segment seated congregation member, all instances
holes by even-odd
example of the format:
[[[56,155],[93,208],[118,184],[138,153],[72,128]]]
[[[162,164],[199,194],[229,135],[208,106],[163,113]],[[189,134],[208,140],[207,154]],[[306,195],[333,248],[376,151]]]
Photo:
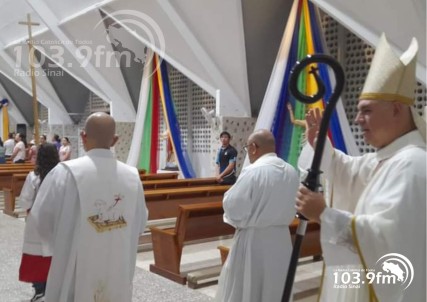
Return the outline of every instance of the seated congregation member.
[[[228,257],[221,272],[216,300],[222,302],[241,302],[280,301],[285,283],[286,275],[292,251],[292,245],[289,227],[295,216],[294,201],[298,187],[299,180],[296,169],[275,155],[275,142],[273,134],[267,130],[259,130],[251,134],[247,141],[246,148],[251,165],[243,169],[236,183],[225,193],[223,201],[224,213],[224,221],[236,228],[232,246]]]
[[[415,74],[417,43],[414,39],[407,51],[400,57],[396,56],[383,34],[378,46],[366,81],[357,106],[358,112],[355,121],[361,128],[365,142],[376,148],[376,152],[353,157],[332,148],[328,141],[325,147],[322,169],[327,179],[333,182],[334,207],[327,207],[323,196],[319,193],[312,192],[302,185],[297,196],[296,207],[305,217],[321,223],[321,243],[326,267],[320,301],[339,301],[354,302],[377,301],[404,302],[426,302],[426,124],[413,108],[416,83]],[[306,119],[308,124],[306,135],[311,146],[313,146],[321,119],[320,112],[309,112]],[[351,271],[352,281],[353,287],[343,286],[342,274]],[[381,277],[394,278],[393,272],[402,276],[393,282]],[[307,146],[302,152],[311,151],[311,147]],[[404,268],[409,266],[408,260],[414,271]],[[392,265],[392,270],[386,268],[386,264]],[[367,271],[374,275],[369,278]],[[408,283],[403,282],[407,277]]]
[[[45,298],[45,302],[121,301],[128,302],[132,301],[132,282],[135,269],[137,248],[139,237],[144,230],[148,216],[141,182],[137,169],[129,166],[115,159],[110,149],[116,142],[118,138],[115,134],[115,120],[106,113],[94,113],[87,118],[81,137],[86,155],[77,159],[62,162],[47,175],[40,188],[32,211],[34,216],[39,234],[52,249],[53,256],[48,278]]]
[[[236,183],[236,169],[237,151],[234,147],[230,145],[231,135],[227,131],[223,131],[220,135],[221,146],[218,151],[216,161],[216,176],[218,183],[230,185]]]
[[[34,218],[31,212],[38,189],[48,172],[54,168],[59,161],[57,150],[53,144],[44,144],[39,147],[37,155],[35,170],[28,174],[19,198],[19,203],[22,208],[27,210],[28,214],[25,227],[24,236],[23,252],[19,274],[19,280],[23,282],[28,282],[32,283],[35,290],[35,293],[30,302],[41,301],[44,296],[47,278],[51,260],[52,253],[47,247],[43,245],[40,237],[34,224]]]
[[[16,143],[14,147],[12,155],[11,154],[11,159],[13,163],[25,163],[26,155],[26,149],[27,145],[25,137],[25,135],[21,133],[17,133],[15,136],[15,141]]]

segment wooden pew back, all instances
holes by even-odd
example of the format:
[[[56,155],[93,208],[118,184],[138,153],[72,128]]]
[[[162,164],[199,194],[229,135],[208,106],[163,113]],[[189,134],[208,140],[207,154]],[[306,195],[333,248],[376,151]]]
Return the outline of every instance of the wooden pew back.
[[[26,179],[28,173],[21,173],[19,174],[13,174],[12,177],[12,182],[11,189],[15,192],[15,196],[19,196],[20,194]]]
[[[4,171],[0,171],[0,190],[3,190],[3,188],[9,188],[10,190],[12,183],[12,176],[15,174],[28,174],[28,173],[33,170],[29,168],[26,168],[22,169],[10,170]]]
[[[26,169],[31,170],[35,169],[33,164],[28,165],[26,164],[11,164],[9,165],[0,165],[0,171],[20,170]]]
[[[231,186],[226,185],[217,185],[213,186],[190,187],[182,188],[172,188],[149,190],[144,191],[146,204],[149,211],[149,220],[169,218],[174,217],[178,217],[179,211],[179,205],[200,203],[205,202],[222,201],[223,195]]]
[[[140,177],[141,181],[149,180],[166,179],[177,179],[178,177],[178,173],[168,173],[150,174],[140,173]]]
[[[181,275],[180,270],[181,257],[184,244],[196,240],[213,238],[233,234],[235,229],[223,221],[223,213],[222,202],[212,202],[203,204],[179,205],[179,213],[175,228],[171,229],[160,229],[155,227],[151,227],[154,257],[154,264],[150,265],[150,271],[156,273],[181,284],[186,284],[186,276]]]
[[[178,240],[178,244],[182,247],[185,242],[233,234],[235,230],[233,227],[223,222],[223,218],[224,210],[223,212],[222,202],[212,202],[200,204],[182,205],[179,206],[179,214],[176,225],[175,230]]]
[[[12,175],[11,186],[10,188],[5,187],[3,188],[4,196],[4,204],[5,206],[3,211],[4,213],[13,217],[17,217],[20,215],[15,210],[16,197],[20,195],[23,186],[27,177],[28,173],[23,173],[21,174],[14,174]]]
[[[143,181],[144,190],[149,190],[162,188],[183,187],[205,186],[216,185],[217,183],[216,178],[205,178],[183,179],[167,179],[149,180]]]
[[[182,203],[185,204],[189,204],[206,201],[221,201],[223,194],[230,186],[219,186],[215,185],[211,186],[196,186],[200,184],[211,181],[211,179],[198,181],[196,178],[195,180],[186,180],[194,183],[194,185],[182,188],[173,187],[169,188],[165,187],[160,189],[156,189],[156,192],[151,192],[154,190],[146,190],[144,191],[148,209],[149,209],[149,219],[158,219],[176,217],[178,216],[178,205]],[[19,174],[9,174],[10,171],[2,173],[7,175],[11,179],[8,182],[6,176],[3,180],[3,190],[9,189],[5,198],[5,205],[8,204],[8,209],[13,212],[15,203],[15,197],[19,196],[27,174],[21,171]],[[167,182],[181,181],[177,179],[163,180],[162,179],[148,181],[152,184],[158,182],[169,181]],[[0,186],[2,183],[1,174],[0,170]],[[143,181],[144,185],[147,181]],[[161,183],[161,187],[165,185]]]

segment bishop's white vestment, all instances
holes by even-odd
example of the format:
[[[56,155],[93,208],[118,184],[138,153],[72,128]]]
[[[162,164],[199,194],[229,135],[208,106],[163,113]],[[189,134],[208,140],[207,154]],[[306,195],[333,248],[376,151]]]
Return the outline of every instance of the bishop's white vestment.
[[[237,229],[230,252],[221,272],[216,301],[227,302],[235,302],[239,301],[252,302],[269,301],[273,302],[281,300],[292,249],[289,227],[295,216],[295,199],[299,181],[296,170],[273,153],[269,153],[261,157],[251,165],[243,169],[236,183],[225,193],[223,201],[224,213],[224,221]]]
[[[400,137],[387,146],[375,152],[358,157],[348,156],[326,144],[322,168],[327,178],[333,185],[333,205],[321,214],[321,243],[326,267],[320,296],[322,301],[327,302],[343,301],[350,302],[359,302],[374,301],[375,296],[379,301],[396,302],[425,302],[426,269],[426,145],[418,130],[413,131]],[[414,267],[413,283],[406,289],[402,289],[401,282],[387,286],[387,280],[380,277],[388,272],[381,270],[381,262],[376,262],[383,256],[392,253],[398,253],[409,259]],[[373,288],[369,289],[368,281],[362,272],[358,281],[357,276],[361,269],[375,269],[375,276],[381,276],[372,283]],[[350,285],[355,288],[338,288],[343,280],[341,275],[345,272],[350,272],[350,282],[361,287]]]
[[[134,273],[139,235],[144,231],[148,214],[146,209],[142,186],[137,170],[116,160],[110,150],[102,149],[92,149],[84,157],[58,164],[46,177],[40,187],[32,212],[35,218],[40,236],[52,247],[53,257],[48,278],[45,302],[124,301],[131,301],[132,293],[132,282]]]

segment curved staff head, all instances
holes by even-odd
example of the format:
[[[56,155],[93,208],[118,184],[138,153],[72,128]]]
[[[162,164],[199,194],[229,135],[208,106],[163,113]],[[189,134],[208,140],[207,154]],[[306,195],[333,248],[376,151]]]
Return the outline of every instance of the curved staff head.
[[[309,55],[294,66],[291,72],[289,87],[290,91],[295,98],[304,103],[311,104],[323,98],[325,94],[325,87],[321,78],[317,73],[318,69],[312,66],[309,72],[314,76],[318,87],[318,90],[316,94],[312,96],[308,96],[300,92],[297,85],[299,74],[310,64],[317,63],[326,64],[333,69],[336,81],[336,85],[327,103],[323,116],[317,140],[315,152],[311,168],[310,168],[309,173],[304,183],[307,187],[313,191],[317,189],[319,183],[318,178],[321,172],[320,167],[325,142],[330,119],[336,104],[344,87],[345,79],[344,72],[340,64],[335,59],[330,56],[322,54],[315,54],[313,55]]]

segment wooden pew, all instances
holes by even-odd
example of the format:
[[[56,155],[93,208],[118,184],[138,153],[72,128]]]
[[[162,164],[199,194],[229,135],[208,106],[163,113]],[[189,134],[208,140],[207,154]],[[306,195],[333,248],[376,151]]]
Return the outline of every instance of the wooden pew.
[[[317,222],[309,221],[307,225],[306,233],[303,240],[301,247],[299,258],[302,258],[312,256],[314,260],[320,260],[322,253],[320,241],[320,226]],[[227,258],[229,252],[229,248],[224,246],[217,246],[220,252],[221,260],[222,264],[224,264]],[[294,219],[292,223],[289,227],[290,230],[292,243],[295,241],[295,236],[298,225],[298,219]]]
[[[178,217],[179,213],[179,205],[200,203],[205,202],[222,201],[223,195],[230,187],[229,185],[217,185],[213,186],[190,187],[182,188],[172,188],[149,190],[144,191],[145,200],[149,213],[149,220],[169,218],[174,217]]]
[[[3,190],[3,188],[11,188],[11,186],[12,178],[13,174],[28,174],[31,170],[32,172],[33,168],[24,168],[22,169],[0,170],[0,190]]]
[[[230,187],[215,185],[212,187],[201,186],[204,184],[212,183],[215,178],[208,178],[206,179],[179,179],[155,180],[143,181],[143,187],[148,182],[150,187],[157,187],[156,183],[161,183],[158,187],[163,189],[156,189],[157,193],[150,192],[153,190],[145,190],[144,193],[146,196],[147,206],[150,213],[150,219],[160,219],[164,218],[177,217],[178,213],[178,204],[183,203],[191,203],[203,201],[215,201],[222,200],[223,193]],[[3,189],[5,196],[5,214],[16,216],[15,209],[15,199],[19,196],[27,174],[23,173],[21,174],[13,174],[10,184],[4,187]],[[184,187],[183,190],[176,190],[176,184],[180,184],[186,183],[188,187]],[[165,207],[172,207],[167,209],[161,209],[161,206],[157,203],[166,204]],[[199,190],[191,190],[197,186],[202,188]],[[172,185],[172,191],[165,187]],[[193,197],[198,198],[198,201],[193,199]],[[154,206],[153,202],[157,202]]]
[[[4,195],[4,204],[5,206],[3,212],[8,215],[15,217],[17,217],[20,215],[15,210],[16,196],[19,196],[28,174],[22,173],[24,174],[13,174],[12,177],[11,183],[11,187],[9,188],[4,187],[3,189]]]
[[[29,169],[33,170],[34,168],[34,164],[0,164],[0,171],[4,171],[15,170]]]
[[[140,172],[140,177],[141,181],[151,180],[168,179],[177,179],[178,177],[178,173],[165,173],[151,174],[147,174],[143,173],[142,175]]]
[[[207,186],[214,185],[218,184],[215,177],[210,178],[203,178],[181,179],[166,179],[148,180],[144,180],[143,183],[144,190],[149,190],[161,188],[184,187]]]
[[[150,271],[155,273],[181,284],[186,284],[186,277],[180,273],[180,265],[183,246],[190,241],[211,238],[216,238],[220,236],[230,235],[234,233],[235,229],[229,225],[223,222],[223,213],[222,202],[211,202],[201,204],[179,205],[179,213],[175,228],[171,229],[160,229],[155,227],[151,227],[154,257],[154,264],[150,264]]]

